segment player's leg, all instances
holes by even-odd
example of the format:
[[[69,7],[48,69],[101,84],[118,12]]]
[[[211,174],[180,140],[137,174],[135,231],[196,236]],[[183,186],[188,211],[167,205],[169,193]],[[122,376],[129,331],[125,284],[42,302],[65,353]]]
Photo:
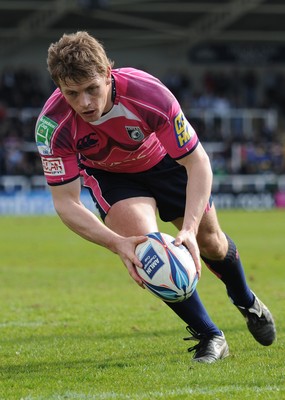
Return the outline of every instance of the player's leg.
[[[192,336],[186,339],[192,339],[200,341],[197,345],[189,348],[188,351],[196,351],[192,360],[206,363],[210,363],[219,359],[223,359],[229,355],[229,349],[224,334],[214,323],[211,319],[199,297],[197,290],[195,290],[191,297],[184,301],[179,303],[166,303],[179,317],[187,323],[187,329]],[[181,217],[171,221],[179,230],[182,228],[183,218]]]
[[[253,293],[248,286],[238,251],[235,244],[230,237],[223,233],[219,225],[214,205],[211,208],[202,218],[197,237],[202,259],[211,271],[224,282],[229,296],[232,301],[247,320],[247,324],[250,331],[257,341],[263,345],[271,345],[276,336],[274,321],[268,309]]]
[[[200,300],[196,290],[191,297],[182,303],[166,303],[181,319],[185,321],[191,334],[204,345],[195,347],[196,352],[194,358],[195,361],[205,362],[210,363],[227,356],[229,352],[228,347],[223,334],[212,321]],[[156,216],[156,204],[154,198],[142,197],[136,197],[122,200],[114,204],[110,209],[105,219],[105,223],[109,228],[122,235],[127,236],[140,235],[152,232],[158,231]]]
[[[110,229],[123,236],[137,236],[158,231],[157,221],[156,220],[156,201],[151,197],[144,197],[134,197],[122,200],[119,201],[112,205],[105,219],[105,223]]]
[[[108,227],[118,233],[124,236],[142,235],[148,233],[158,231],[156,219],[156,207],[154,199],[150,198],[141,197],[139,198],[133,198],[122,200],[114,204],[109,211],[105,219],[105,222]],[[222,334],[216,326],[211,320],[200,300],[196,291],[187,301],[180,303],[166,303],[171,309],[195,331],[201,334],[209,336]]]
[[[235,245],[232,240],[223,233],[219,225],[214,204],[207,213],[205,213],[201,221],[197,237],[197,241],[200,249],[201,257],[209,268],[225,283],[229,295],[235,304],[241,305],[248,308],[254,302],[254,297],[247,284],[246,281],[242,265]]]

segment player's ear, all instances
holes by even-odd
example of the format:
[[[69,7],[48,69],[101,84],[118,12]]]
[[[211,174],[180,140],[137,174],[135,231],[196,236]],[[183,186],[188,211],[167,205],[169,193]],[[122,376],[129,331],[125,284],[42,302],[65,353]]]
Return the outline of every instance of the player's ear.
[[[106,80],[106,84],[110,84],[111,82],[111,67],[109,66],[107,67]]]

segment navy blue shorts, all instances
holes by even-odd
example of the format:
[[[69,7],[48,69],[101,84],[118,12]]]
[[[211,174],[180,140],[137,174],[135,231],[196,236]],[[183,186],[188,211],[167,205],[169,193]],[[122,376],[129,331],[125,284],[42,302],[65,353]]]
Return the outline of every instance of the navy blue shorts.
[[[88,188],[91,195],[100,213],[101,218],[104,220],[110,207],[115,203],[124,199],[136,197],[151,197],[155,199],[161,220],[166,221],[172,221],[179,217],[184,217],[186,194],[187,176],[186,169],[167,155],[159,163],[147,171],[136,173],[117,173],[109,172],[97,169],[85,168],[84,173],[84,186]]]

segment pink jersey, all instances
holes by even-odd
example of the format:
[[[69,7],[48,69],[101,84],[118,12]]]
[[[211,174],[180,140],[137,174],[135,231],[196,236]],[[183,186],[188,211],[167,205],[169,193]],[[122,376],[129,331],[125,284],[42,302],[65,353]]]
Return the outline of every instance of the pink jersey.
[[[59,89],[55,90],[45,104],[36,124],[36,141],[42,161],[44,171],[48,184],[55,185],[72,181],[80,175],[80,169],[85,166],[116,172],[136,173],[144,171],[156,165],[167,153],[173,158],[178,159],[190,152],[197,146],[198,140],[196,133],[185,117],[177,100],[167,88],[156,78],[145,72],[131,68],[122,68],[112,70],[116,91],[114,104],[111,110],[94,123],[88,123],[81,119],[68,104]]]

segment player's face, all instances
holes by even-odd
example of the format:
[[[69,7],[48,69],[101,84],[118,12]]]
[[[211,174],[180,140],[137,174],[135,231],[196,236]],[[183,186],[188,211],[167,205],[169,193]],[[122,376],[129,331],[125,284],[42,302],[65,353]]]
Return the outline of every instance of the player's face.
[[[61,82],[60,89],[69,105],[77,112],[84,121],[89,122],[93,122],[99,119],[102,115],[110,110],[113,104],[111,100],[111,72],[108,70],[108,75],[104,76],[97,74],[90,80],[84,80],[79,83],[69,80],[66,82]]]

